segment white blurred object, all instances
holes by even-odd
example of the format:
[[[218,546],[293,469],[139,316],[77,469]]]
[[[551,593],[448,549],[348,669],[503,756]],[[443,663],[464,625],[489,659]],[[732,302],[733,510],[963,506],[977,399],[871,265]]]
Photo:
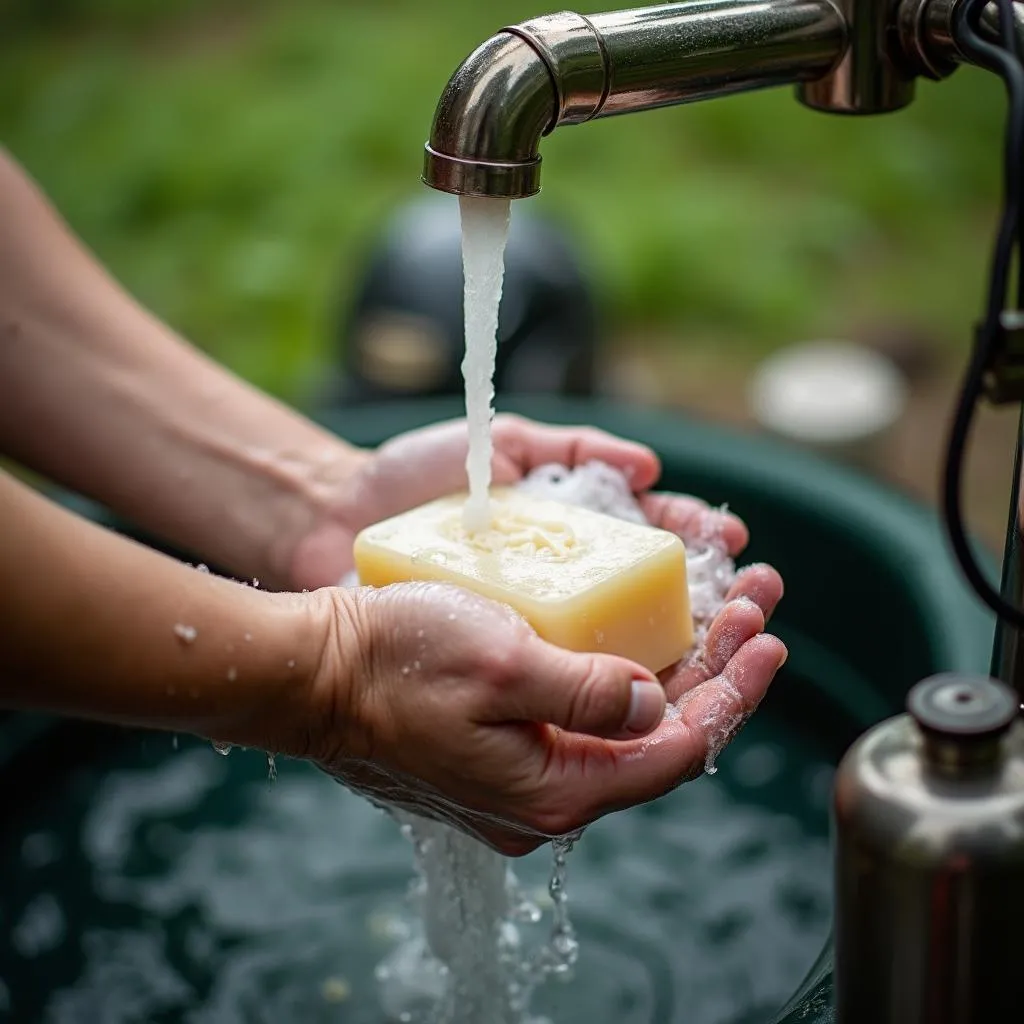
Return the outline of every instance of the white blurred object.
[[[877,470],[886,443],[907,406],[907,384],[895,364],[872,348],[840,341],[818,341],[789,347],[769,358],[755,372],[749,393],[754,415],[763,428],[775,435],[814,449],[819,453],[857,464],[860,468]]]

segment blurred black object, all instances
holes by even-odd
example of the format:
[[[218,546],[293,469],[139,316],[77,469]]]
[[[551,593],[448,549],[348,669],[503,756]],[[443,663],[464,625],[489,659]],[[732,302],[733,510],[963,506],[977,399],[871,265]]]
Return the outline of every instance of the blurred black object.
[[[340,377],[321,390],[318,400],[326,406],[407,397],[455,395],[463,392],[461,366],[464,350],[463,285],[460,218],[457,198],[430,192],[398,210],[373,249],[340,331]],[[514,206],[506,252],[504,285],[500,309],[495,387],[499,393],[587,396],[593,394],[598,330],[596,307],[589,282],[566,234],[519,203]]]

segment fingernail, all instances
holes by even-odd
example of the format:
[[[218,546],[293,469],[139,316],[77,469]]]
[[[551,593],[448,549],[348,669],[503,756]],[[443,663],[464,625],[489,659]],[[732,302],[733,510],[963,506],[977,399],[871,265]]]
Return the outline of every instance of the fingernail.
[[[627,731],[640,735],[648,733],[664,716],[666,701],[664,690],[658,683],[645,680],[634,680],[632,684],[630,705],[625,727]]]
[[[776,671],[780,670],[786,663],[788,659],[788,649],[784,647],[779,661],[777,667]]]

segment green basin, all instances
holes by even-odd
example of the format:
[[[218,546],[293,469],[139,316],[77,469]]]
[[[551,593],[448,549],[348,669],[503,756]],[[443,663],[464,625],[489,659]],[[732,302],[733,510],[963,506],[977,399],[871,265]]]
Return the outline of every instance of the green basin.
[[[752,542],[744,560],[772,562],[784,574],[788,592],[771,626],[789,645],[790,658],[761,709],[718,763],[721,769],[650,805],[611,816],[592,828],[570,860],[569,895],[583,944],[576,980],[542,990],[535,1007],[560,1023],[741,1024],[830,1020],[828,800],[832,766],[863,728],[901,709],[906,690],[919,679],[940,670],[988,671],[994,621],[961,581],[934,515],[899,493],[801,452],[671,415],[598,403],[533,398],[503,405],[547,422],[592,424],[649,443],[663,459],[665,487],[729,505],[751,526]],[[219,758],[203,743],[13,715],[0,724],[0,794],[7,826],[0,843],[0,1021],[66,1021],[130,1022],[322,1021],[379,1022],[371,968],[389,949],[410,870],[410,854],[390,822],[304,764],[285,763],[272,787],[255,752]],[[444,400],[362,408],[323,415],[325,425],[359,444],[374,445],[396,433],[462,413],[460,403]],[[549,864],[542,851],[520,862],[525,884],[543,886]],[[102,511],[77,505],[114,526]]]

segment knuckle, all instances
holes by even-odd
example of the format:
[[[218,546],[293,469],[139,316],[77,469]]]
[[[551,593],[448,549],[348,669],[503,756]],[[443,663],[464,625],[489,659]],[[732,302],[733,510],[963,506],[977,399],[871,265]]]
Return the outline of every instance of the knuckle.
[[[612,685],[612,681],[596,658],[590,658],[585,672],[571,697],[569,720],[570,728],[586,725],[597,727],[604,726],[614,727],[619,724],[626,711],[624,695],[617,686]]]
[[[509,643],[493,641],[480,650],[482,674],[487,681],[497,686],[504,686],[513,684],[521,675],[520,668],[521,656],[518,646]]]

